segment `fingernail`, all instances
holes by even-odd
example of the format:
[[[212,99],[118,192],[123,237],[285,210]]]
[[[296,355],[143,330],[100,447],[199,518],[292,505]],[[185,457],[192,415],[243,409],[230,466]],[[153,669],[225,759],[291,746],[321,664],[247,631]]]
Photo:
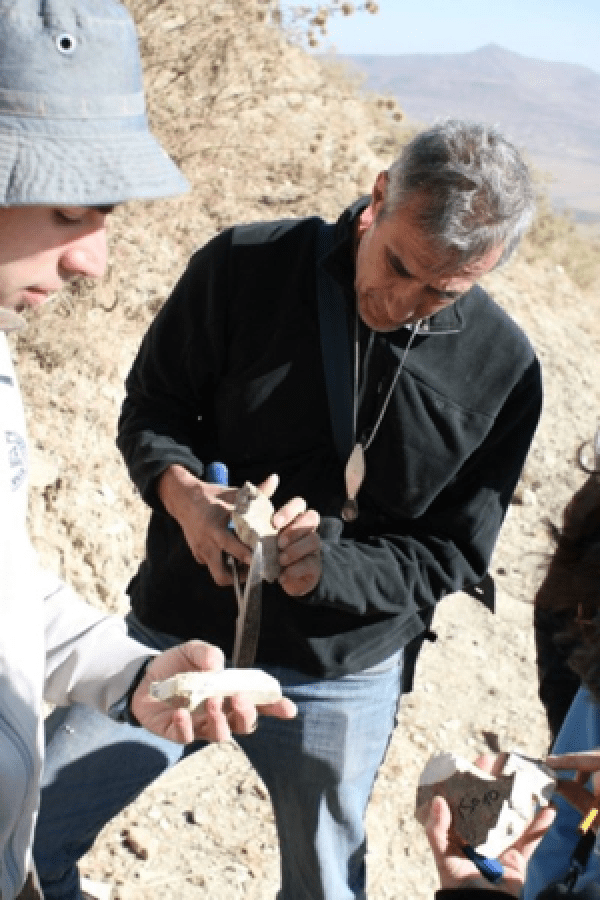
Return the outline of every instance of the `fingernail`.
[[[273,519],[273,524],[275,528],[279,528],[284,525],[284,521],[283,517],[276,515]]]
[[[289,559],[287,554],[285,553],[281,553],[280,556],[280,563],[284,565],[284,566],[288,563]]]
[[[279,540],[279,549],[283,549],[287,547],[289,542],[288,538],[286,536],[282,536]]]

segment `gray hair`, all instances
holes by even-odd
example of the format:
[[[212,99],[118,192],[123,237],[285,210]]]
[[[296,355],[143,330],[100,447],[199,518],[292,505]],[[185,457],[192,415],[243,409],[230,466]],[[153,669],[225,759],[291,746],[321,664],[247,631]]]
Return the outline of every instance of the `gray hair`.
[[[507,261],[532,221],[535,210],[535,198],[529,170],[515,147],[493,127],[483,124],[452,120],[448,120],[416,135],[388,170],[388,181],[382,216],[391,215],[401,206],[421,196],[424,202],[418,204],[414,223],[423,230],[436,248],[460,264],[480,258],[494,247],[503,244],[504,248],[499,264]]]

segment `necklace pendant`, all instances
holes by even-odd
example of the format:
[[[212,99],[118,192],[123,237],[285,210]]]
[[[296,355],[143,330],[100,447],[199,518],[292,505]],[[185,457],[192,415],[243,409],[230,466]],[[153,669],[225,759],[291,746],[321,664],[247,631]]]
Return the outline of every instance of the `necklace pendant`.
[[[345,472],[345,479],[347,498],[342,507],[341,514],[344,521],[349,522],[355,521],[359,513],[356,497],[365,477],[365,465],[364,450],[362,445],[359,441],[354,447],[346,465]]]
[[[359,512],[356,500],[349,498],[347,498],[342,507],[341,514],[342,519],[346,522],[353,522],[358,518]]]

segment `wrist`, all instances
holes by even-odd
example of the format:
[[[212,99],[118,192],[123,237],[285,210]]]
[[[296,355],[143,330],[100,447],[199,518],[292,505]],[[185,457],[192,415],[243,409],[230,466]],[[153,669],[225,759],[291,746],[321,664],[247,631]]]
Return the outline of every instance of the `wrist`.
[[[190,490],[196,491],[203,483],[180,464],[171,464],[158,479],[156,492],[166,512],[178,521],[180,520],[182,506],[188,500]]]
[[[145,677],[148,666],[156,657],[155,655],[149,655],[144,661],[138,670],[129,688],[124,696],[117,706],[113,708],[113,714],[116,721],[137,727],[141,727],[141,723],[136,716],[132,708],[132,702],[135,692]]]

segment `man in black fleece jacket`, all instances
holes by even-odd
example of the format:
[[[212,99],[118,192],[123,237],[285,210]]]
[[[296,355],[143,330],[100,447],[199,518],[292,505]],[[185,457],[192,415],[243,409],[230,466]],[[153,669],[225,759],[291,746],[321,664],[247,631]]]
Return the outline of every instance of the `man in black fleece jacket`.
[[[226,529],[234,493],[203,481],[206,464],[217,459],[228,464],[232,486],[279,475],[275,506],[296,502],[301,519],[294,544],[280,543],[281,577],[264,588],[256,665],[276,675],[300,711],[294,724],[265,723],[240,744],[271,792],[282,855],[281,900],[342,900],[366,897],[364,812],[393,728],[400,693],[410,687],[414,662],[439,600],[482,580],[536,426],[542,402],[538,360],[522,331],[474,282],[509,257],[532,218],[533,194],[528,172],[514,147],[492,128],[450,121],[417,135],[387,171],[378,174],[371,195],[349,207],[331,227],[317,217],[234,227],[223,232],[198,251],[147,334],[128,378],[117,440],[136,486],[152,510],[145,558],[130,585],[132,633],[152,646],[194,636],[217,644],[230,656],[237,606],[222,551],[246,562],[248,550]],[[337,352],[348,359],[346,418],[332,426],[320,335],[319,295],[338,298],[341,307],[325,352],[338,376]],[[91,789],[62,766],[63,753],[74,759],[76,744],[50,729],[47,795],[90,798]],[[97,809],[93,828],[84,798],[72,812],[73,834],[67,848],[53,840],[54,827],[41,812],[37,845],[43,858],[73,858],[86,847],[77,839],[101,825]],[[122,756],[121,784],[103,803],[104,822],[154,777],[132,752]],[[86,714],[81,754],[113,742]],[[164,769],[180,757],[171,747],[161,747]],[[314,538],[315,513],[320,516],[319,541]],[[345,449],[335,447],[342,431],[346,434]],[[95,778],[103,778],[100,752]],[[348,477],[349,454],[355,475]]]

